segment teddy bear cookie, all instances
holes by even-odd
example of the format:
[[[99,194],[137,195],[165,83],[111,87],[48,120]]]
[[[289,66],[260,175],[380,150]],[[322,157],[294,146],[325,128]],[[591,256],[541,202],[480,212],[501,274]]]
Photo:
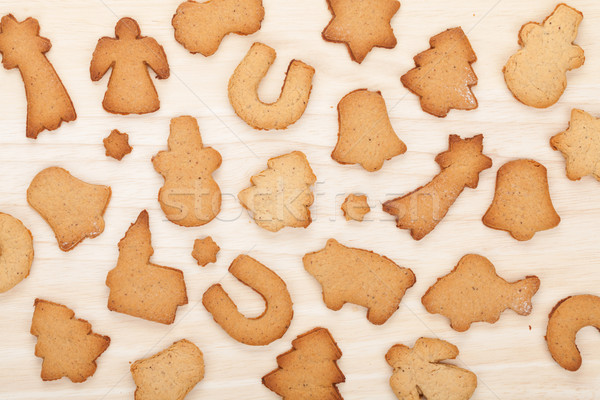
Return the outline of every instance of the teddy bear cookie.
[[[516,99],[526,105],[538,108],[546,108],[556,103],[562,95],[567,85],[566,72],[581,67],[585,61],[584,52],[581,48],[573,43],[577,35],[579,25],[583,18],[583,14],[577,10],[561,2],[555,9],[551,15],[546,18],[542,24],[531,22],[523,25],[519,33],[519,44],[521,48],[517,53],[510,57],[503,70],[505,80],[508,87]]]

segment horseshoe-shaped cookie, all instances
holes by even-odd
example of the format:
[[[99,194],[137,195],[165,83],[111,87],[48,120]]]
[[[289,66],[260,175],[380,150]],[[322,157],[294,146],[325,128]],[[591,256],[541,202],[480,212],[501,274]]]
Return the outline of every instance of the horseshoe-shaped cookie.
[[[233,338],[242,343],[250,345],[266,345],[282,337],[287,330],[293,316],[292,302],[285,283],[277,274],[253,258],[246,255],[240,255],[231,264],[229,272],[240,281],[260,294],[266,302],[266,308],[261,316],[254,318],[247,318],[238,311],[237,307],[220,284],[214,284],[204,293],[202,302],[205,307],[212,315],[215,321]]]
[[[550,313],[546,335],[546,339],[550,353],[556,362],[562,367],[570,371],[575,371],[580,368],[582,361],[581,355],[575,343],[577,332],[584,327],[589,326],[593,326],[600,330],[600,297],[591,295],[577,295],[561,300]]]
[[[312,78],[315,72],[314,68],[298,60],[292,60],[288,68],[280,96],[276,102],[268,104],[261,101],[258,96],[258,87],[276,58],[275,49],[258,42],[254,43],[231,77],[228,86],[228,94],[230,102],[238,116],[255,129],[284,129],[298,120],[304,112],[308,102],[312,86]]]

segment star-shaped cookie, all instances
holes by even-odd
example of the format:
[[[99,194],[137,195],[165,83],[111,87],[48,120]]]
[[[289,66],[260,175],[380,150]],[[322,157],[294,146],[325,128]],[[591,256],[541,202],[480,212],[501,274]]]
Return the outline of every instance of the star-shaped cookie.
[[[361,63],[373,47],[394,48],[397,42],[390,24],[391,19],[399,9],[400,3],[396,0],[328,0],[329,8],[334,17],[321,34],[326,41],[346,43],[353,61]]]
[[[115,159],[120,161],[123,157],[131,152],[133,148],[129,145],[128,138],[128,133],[122,133],[116,129],[112,130],[109,136],[103,139],[104,146],[106,151],[106,156],[111,157]]]
[[[216,262],[217,254],[220,250],[220,248],[209,235],[205,239],[195,239],[192,255],[199,265],[205,267],[208,263],[212,263]]]
[[[553,149],[561,152],[566,160],[566,167],[567,177],[572,180],[578,180],[587,175],[592,175],[595,179],[600,181],[600,119],[596,118],[582,110],[577,109],[573,109],[571,115],[571,120],[567,130],[556,135],[551,138],[550,143]]]

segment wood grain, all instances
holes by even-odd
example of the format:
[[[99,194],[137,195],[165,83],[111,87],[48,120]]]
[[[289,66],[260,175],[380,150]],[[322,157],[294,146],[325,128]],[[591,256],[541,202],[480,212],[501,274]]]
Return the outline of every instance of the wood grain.
[[[151,355],[183,337],[192,341],[205,353],[206,376],[186,399],[277,399],[259,380],[276,366],[275,356],[289,349],[294,337],[316,326],[328,327],[344,354],[338,364],[347,377],[339,387],[345,399],[394,399],[388,384],[391,371],[383,356],[394,343],[413,344],[421,335],[448,340],[461,349],[457,364],[475,371],[480,381],[474,399],[597,399],[600,388],[599,332],[587,327],[577,336],[584,363],[576,374],[563,370],[550,357],[544,339],[548,314],[557,301],[571,294],[600,294],[600,249],[597,236],[600,231],[600,183],[588,177],[576,183],[566,179],[563,156],[549,148],[549,137],[567,128],[571,108],[577,107],[600,117],[600,41],[600,1],[573,0],[568,3],[585,14],[576,43],[585,50],[586,65],[568,75],[569,84],[559,103],[546,110],[531,109],[517,102],[507,89],[500,69],[517,48],[517,33],[523,23],[543,20],[555,7],[554,1],[492,0],[404,0],[392,23],[399,44],[393,50],[374,49],[360,66],[351,61],[344,45],[324,42],[319,34],[330,18],[325,0],[264,0],[266,15],[261,31],[248,37],[227,36],[214,56],[192,55],[175,41],[170,21],[180,1],[104,0],[3,0],[2,13],[12,12],[20,20],[32,15],[40,21],[42,35],[51,39],[53,46],[48,55],[71,95],[79,118],[52,133],[43,132],[36,141],[25,138],[25,95],[18,71],[0,69],[0,210],[21,219],[34,235],[35,256],[30,277],[0,297],[0,399],[131,399],[135,390],[128,363]],[[322,248],[330,236],[349,246],[373,250],[414,271],[418,283],[408,291],[398,310],[382,327],[368,323],[363,308],[347,305],[337,313],[324,307],[319,284],[302,268],[302,255]],[[217,219],[200,228],[181,228],[166,220],[156,199],[163,179],[153,169],[150,158],[166,146],[170,117],[190,114],[197,118],[205,145],[217,149],[223,157],[223,164],[214,175],[223,192],[223,208]],[[532,273],[542,280],[529,318],[506,312],[495,325],[477,324],[464,334],[453,331],[443,316],[427,314],[419,299],[436,278],[449,272],[462,255],[473,252],[489,257],[502,277],[512,281]],[[165,49],[173,72],[169,80],[155,81],[162,108],[152,115],[115,117],[100,107],[109,77],[95,83],[89,79],[89,62],[98,37],[112,35],[116,21],[125,15],[137,19],[144,35],[154,36]],[[154,250],[153,262],[184,270],[190,303],[180,308],[173,326],[164,326],[107,310],[108,289],[104,284],[107,272],[116,265],[118,241],[142,209],[149,209]],[[413,240],[380,210],[382,202],[427,183],[439,170],[433,158],[446,148],[450,133],[466,136],[484,133],[484,152],[493,159],[494,166],[481,174],[478,189],[466,189],[438,227],[420,243]],[[227,274],[229,263],[240,253],[248,254],[278,273],[287,284],[294,302],[294,318],[285,337],[263,348],[249,347],[233,341],[212,319],[200,302],[203,293],[212,283],[221,282],[234,301],[248,316],[259,315],[264,307],[259,296]],[[276,48],[278,57],[259,90],[264,101],[276,100],[290,59],[297,58],[316,68],[312,94],[305,115],[285,132],[254,131],[235,115],[227,99],[227,81],[238,63],[255,40]],[[469,112],[453,111],[442,120],[421,112],[417,99],[400,84],[400,76],[414,66],[412,56],[428,48],[429,38],[447,28],[461,25],[479,58],[473,66],[480,82],[474,89],[480,108]],[[68,169],[74,175],[91,183],[110,184],[114,193],[106,213],[106,232],[66,253],[59,250],[50,228],[26,202],[25,191],[35,173],[53,164]],[[308,229],[286,229],[274,234],[258,228],[236,200],[237,192],[248,186],[250,176],[265,168],[267,159],[294,150],[305,152],[318,178],[312,223]],[[111,345],[99,360],[96,375],[81,385],[69,381],[41,382],[41,360],[34,356],[35,339],[29,332],[35,297],[65,304],[93,325],[94,331],[111,337]],[[486,228],[480,220],[493,197],[496,170],[505,162],[520,157],[536,159],[548,168],[551,196],[562,221],[556,229],[536,234],[532,241],[518,243],[506,233]],[[346,93],[362,87],[383,92],[394,129],[409,148],[407,153],[388,162],[376,174],[336,163],[329,157],[337,138],[337,103]],[[366,192],[373,210],[362,223],[346,222],[340,208],[346,195]],[[129,134],[133,151],[120,162],[105,157],[102,141],[114,128]],[[191,256],[194,239],[210,235],[222,249],[216,263],[200,269]]]

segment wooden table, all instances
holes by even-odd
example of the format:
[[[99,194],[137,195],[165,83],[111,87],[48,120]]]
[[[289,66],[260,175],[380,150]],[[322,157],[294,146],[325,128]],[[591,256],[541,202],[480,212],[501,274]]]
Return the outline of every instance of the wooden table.
[[[508,57],[518,49],[517,34],[523,22],[543,20],[554,8],[554,1],[492,0],[404,0],[392,23],[399,44],[392,50],[374,49],[361,65],[351,61],[344,45],[322,41],[321,32],[331,18],[325,0],[264,0],[266,15],[261,31],[249,37],[228,36],[214,56],[192,55],[175,41],[170,20],[180,0],[157,1],[123,0],[4,0],[1,12],[12,12],[20,20],[32,15],[40,21],[42,35],[53,40],[49,57],[70,93],[79,119],[35,140],[25,139],[25,95],[17,70],[0,70],[0,163],[0,210],[21,219],[34,234],[35,258],[30,277],[0,297],[0,399],[131,399],[135,388],[128,363],[153,354],[181,338],[192,340],[205,353],[206,377],[186,398],[191,399],[277,399],[261,382],[261,377],[276,367],[275,356],[288,350],[294,337],[316,326],[328,327],[344,354],[339,363],[347,382],[338,386],[345,399],[394,399],[388,383],[391,371],[383,355],[396,342],[411,345],[421,336],[444,338],[460,348],[457,364],[476,372],[479,383],[473,399],[599,399],[600,337],[594,328],[583,328],[577,339],[584,361],[579,372],[563,371],[551,358],[544,339],[548,314],[557,301],[571,294],[600,294],[600,183],[589,177],[575,183],[566,179],[563,156],[549,148],[549,137],[567,128],[571,109],[577,107],[600,116],[600,3],[592,0],[573,0],[569,3],[585,14],[576,43],[585,49],[586,65],[568,74],[569,86],[557,105],[543,111],[527,107],[515,100],[507,89],[501,71]],[[320,286],[302,267],[304,253],[321,249],[330,236],[349,246],[374,250],[413,270],[418,282],[407,293],[398,310],[386,324],[377,327],[366,321],[364,308],[348,304],[338,313],[324,307]],[[165,147],[170,117],[192,115],[198,119],[204,143],[222,153],[223,164],[214,175],[223,193],[222,211],[216,220],[200,228],[181,228],[167,221],[156,198],[163,179],[153,169],[150,158]],[[419,301],[425,290],[469,252],[488,256],[502,277],[512,281],[534,273],[542,280],[530,317],[521,317],[508,310],[495,325],[477,324],[464,334],[453,331],[444,317],[427,313]],[[137,19],[144,35],[155,37],[165,48],[172,70],[170,79],[155,82],[162,105],[157,113],[141,116],[119,116],[106,113],[101,106],[108,78],[94,84],[89,77],[89,62],[98,37],[112,35],[116,21],[125,15]],[[142,209],[149,210],[155,263],[184,270],[190,304],[179,309],[174,325],[167,326],[108,311],[106,304],[109,290],[104,283],[108,271],[116,265],[117,243]],[[451,132],[467,137],[484,133],[484,152],[492,158],[495,165],[481,174],[478,189],[465,189],[442,223],[420,243],[413,240],[382,211],[380,203],[426,183],[439,171],[433,157],[445,149]],[[226,272],[231,261],[240,253],[249,254],[278,273],[286,281],[294,303],[294,318],[286,336],[266,347],[250,347],[232,340],[213,320],[201,303],[202,294],[210,284],[221,282],[244,314],[255,317],[263,311],[261,298]],[[263,101],[275,101],[290,59],[297,58],[316,68],[311,98],[304,116],[287,130],[275,132],[254,131],[234,114],[227,97],[227,82],[233,70],[255,40],[275,48],[279,56],[259,89]],[[461,25],[480,59],[473,66],[480,80],[474,90],[480,107],[471,112],[454,111],[441,120],[422,112],[417,99],[400,84],[400,76],[414,66],[412,56],[428,48],[428,38],[448,28]],[[97,239],[87,240],[68,253],[60,252],[51,229],[26,202],[26,189],[37,171],[57,165],[86,181],[111,185],[113,195],[105,216],[106,230]],[[305,152],[318,178],[312,223],[308,229],[286,229],[274,234],[258,228],[236,200],[237,193],[249,185],[249,177],[266,167],[266,159],[295,150]],[[44,383],[40,378],[41,359],[34,357],[35,336],[28,334],[36,296],[64,304],[92,323],[94,331],[111,337],[111,346],[99,359],[97,373],[81,385],[65,379]],[[493,198],[496,170],[508,160],[531,157],[548,167],[551,196],[562,221],[556,229],[536,234],[532,241],[518,243],[506,233],[486,228],[480,220]],[[394,129],[408,147],[408,152],[387,162],[379,172],[369,173],[357,166],[342,166],[329,157],[337,138],[337,103],[347,92],[363,87],[383,92]],[[366,192],[373,210],[364,223],[346,222],[339,209],[347,193]],[[114,128],[128,133],[134,151],[120,163],[105,156],[102,140]],[[217,263],[200,269],[190,255],[194,239],[211,235],[221,248]]]

